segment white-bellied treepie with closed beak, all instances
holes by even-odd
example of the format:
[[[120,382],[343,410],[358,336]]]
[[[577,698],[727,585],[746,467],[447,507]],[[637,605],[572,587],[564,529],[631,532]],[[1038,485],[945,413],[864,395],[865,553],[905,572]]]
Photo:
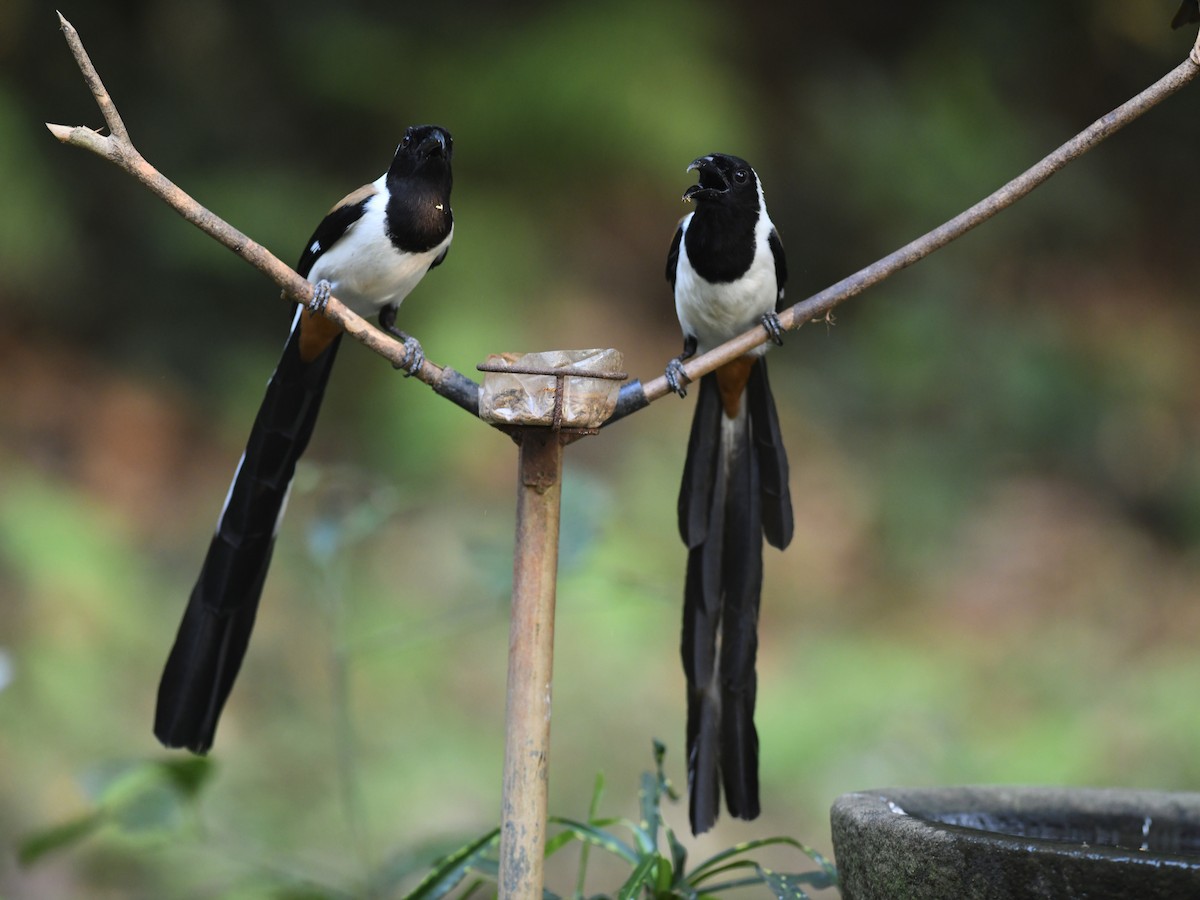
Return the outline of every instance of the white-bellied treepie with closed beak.
[[[450,134],[440,126],[422,125],[408,128],[385,175],[345,196],[320,222],[301,255],[296,271],[314,284],[314,298],[307,308],[298,306],[281,360],[271,378],[159,684],[154,733],[164,745],[204,753],[211,747],[219,718],[246,651],[277,532],[286,504],[295,467],[311,436],[343,330],[320,314],[332,294],[361,316],[378,313],[380,326],[405,342],[407,372],[417,371],[424,357],[418,342],[394,327],[397,308],[425,274],[445,259],[454,232],[450,202],[452,143]]]
[[[678,503],[678,529],[688,549],[681,650],[688,691],[687,738],[690,825],[694,834],[706,832],[718,817],[722,787],[730,814],[747,820],[759,815],[758,740],[755,725],[757,627],[761,587],[763,539],[782,550],[791,541],[793,526],[786,455],[766,372],[765,345],[701,377]],[[767,212],[761,185],[754,170],[741,158],[716,153],[696,160],[687,168],[700,176],[682,197],[697,207],[681,221],[670,248],[666,271],[684,337],[684,352],[667,366],[667,383],[681,397],[687,392],[682,360],[715,347],[761,323],[776,343],[782,343],[777,310],[783,299],[786,269],[782,244]]]

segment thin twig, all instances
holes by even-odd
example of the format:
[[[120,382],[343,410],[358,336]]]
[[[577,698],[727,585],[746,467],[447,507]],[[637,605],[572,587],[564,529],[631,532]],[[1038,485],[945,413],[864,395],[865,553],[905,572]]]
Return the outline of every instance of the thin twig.
[[[59,11],[58,14],[61,27],[68,45],[80,66],[85,82],[94,96],[111,134],[117,137],[121,142],[130,143],[129,135],[111,97],[105,88],[96,70],[85,52],[77,32]]]
[[[48,130],[61,142],[89,150],[108,160],[133,176],[187,220],[230,249],[272,279],[292,301],[306,303],[312,299],[313,285],[259,244],[217,216],[168,179],[142,157],[133,144],[112,100],[95,69],[76,30],[60,13],[59,17],[66,41],[103,116],[110,132],[107,136],[84,126],[72,127],[47,123]],[[337,323],[352,337],[401,368],[408,352],[403,344],[376,328],[332,296],[325,309],[326,317]],[[413,375],[470,412],[478,413],[478,385],[451,369],[425,360]]]

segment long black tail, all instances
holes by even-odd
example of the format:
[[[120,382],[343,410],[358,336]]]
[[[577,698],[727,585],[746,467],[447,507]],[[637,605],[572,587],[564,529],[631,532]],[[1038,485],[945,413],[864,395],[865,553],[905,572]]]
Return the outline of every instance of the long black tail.
[[[680,535],[689,549],[681,646],[688,691],[687,737],[690,822],[694,835],[709,830],[718,816],[722,784],[731,816],[751,820],[759,815],[758,740],[753,720],[756,692],[757,623],[762,580],[762,539],[782,549],[792,540],[793,521],[788,483],[788,465],[763,359],[753,365],[736,418],[726,416],[715,372],[702,378],[691,432],[678,506]]]
[[[340,335],[311,362],[303,361],[300,351],[300,314],[298,314],[278,367],[271,378],[200,573],[187,606],[159,685],[154,734],[164,745],[204,753],[211,747],[217,723],[246,651],[273,548],[276,531],[285,506],[295,466],[309,442],[338,347]]]

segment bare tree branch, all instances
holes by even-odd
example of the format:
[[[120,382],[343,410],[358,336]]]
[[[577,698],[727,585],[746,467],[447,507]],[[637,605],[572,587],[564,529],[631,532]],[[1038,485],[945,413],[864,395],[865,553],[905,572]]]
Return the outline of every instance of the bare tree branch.
[[[823,318],[839,304],[936,251],[1028,194],[1052,175],[1192,81],[1200,71],[1200,35],[1186,59],[1159,81],[1095,122],[1019,176],[957,216],[883,258],[783,311],[779,317],[784,330],[795,330],[808,321]],[[312,297],[312,285],[260,245],[206,209],[151,166],[135,149],[113,102],[95,70],[75,29],[59,14],[63,33],[111,133],[107,136],[83,126],[46,125],[59,141],[95,152],[131,174],[188,220],[270,277],[295,301],[306,302]],[[325,314],[353,337],[400,368],[406,353],[404,346],[331,297]],[[441,394],[476,415],[478,410],[478,385],[464,375],[426,360],[414,375]],[[736,338],[686,362],[684,374],[692,381],[768,341],[764,327],[756,326]],[[624,386],[613,422],[671,392],[663,375],[643,384],[636,380]]]
[[[1025,196],[1061,169],[1192,81],[1200,71],[1200,40],[1199,36],[1187,59],[1153,85],[1093,123],[1032,167],[962,213],[883,258],[785,310],[779,316],[784,330],[795,330],[806,322],[822,319],[839,304],[943,247]],[[684,367],[685,375],[692,381],[766,342],[768,338],[765,328],[757,325],[747,332],[687,362]],[[640,388],[635,381],[624,389],[618,410],[612,421],[670,393],[665,376],[659,376]]]
[[[72,127],[47,123],[48,130],[61,142],[89,150],[110,161],[134,177],[186,219],[261,271],[282,288],[287,298],[300,303],[311,300],[313,286],[265,248],[214,214],[163,175],[141,156],[133,144],[112,100],[95,69],[76,30],[60,13],[61,26],[68,45],[103,115],[110,134],[105,135],[84,126]],[[403,344],[372,325],[332,296],[323,313],[357,340],[402,369],[407,352]],[[478,384],[447,367],[441,367],[426,360],[412,375],[473,414],[478,412]]]

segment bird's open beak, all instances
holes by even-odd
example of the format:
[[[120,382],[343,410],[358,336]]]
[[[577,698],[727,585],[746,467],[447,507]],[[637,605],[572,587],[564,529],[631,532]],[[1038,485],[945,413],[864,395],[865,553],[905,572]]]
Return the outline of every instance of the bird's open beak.
[[[682,199],[689,202],[695,199],[706,199],[713,198],[728,191],[730,186],[725,178],[716,165],[712,156],[706,156],[694,160],[687,168],[686,172],[699,171],[699,182],[688,188],[684,193]]]

